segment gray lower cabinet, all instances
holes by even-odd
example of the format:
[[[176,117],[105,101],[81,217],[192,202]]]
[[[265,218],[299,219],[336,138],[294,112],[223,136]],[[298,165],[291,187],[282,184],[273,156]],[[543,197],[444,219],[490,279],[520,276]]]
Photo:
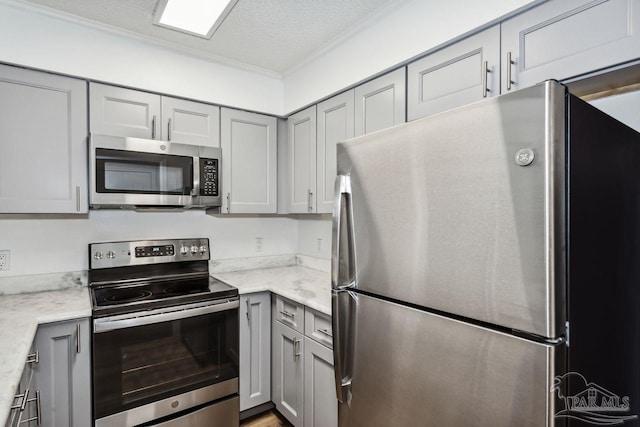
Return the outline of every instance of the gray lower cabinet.
[[[501,23],[502,36],[501,40],[502,64],[502,93],[533,85],[547,79],[562,80],[634,60],[640,57],[640,6],[637,0],[551,0]]]
[[[332,350],[308,337],[304,337],[304,427],[337,427],[337,403],[333,363],[333,354]]]
[[[35,390],[32,384],[34,365],[38,360],[37,354],[31,349],[26,361],[20,380],[18,384],[6,422],[4,427],[33,426],[37,426],[41,425],[40,410],[40,394],[38,390]]]
[[[277,410],[296,427],[337,427],[337,402],[333,369],[332,334],[331,317],[275,294],[272,301],[272,398]]]
[[[409,121],[413,120],[500,94],[500,26],[497,25],[455,43],[409,64],[407,68],[407,115]]]
[[[360,136],[400,124],[406,122],[406,69],[402,67],[359,86],[355,87],[355,136]]]
[[[220,110],[218,106],[170,97],[142,91],[101,84],[91,82],[90,87],[90,127],[91,133],[150,139],[214,147],[220,147],[219,127],[220,123]]]
[[[223,201],[221,213],[277,213],[277,121],[275,117],[227,108],[221,108],[222,190]]]
[[[90,355],[91,343],[90,322],[88,318],[40,325],[34,341],[34,350],[38,352],[39,361],[34,367],[32,387],[39,391],[42,422],[42,426],[53,427],[86,427],[91,425],[91,382]]]
[[[271,297],[269,292],[262,292],[240,296],[240,379],[239,384],[240,412],[271,401]]]
[[[80,214],[88,212],[87,127],[87,85],[85,81],[16,67],[0,65],[0,213],[57,213]]]
[[[304,422],[303,416],[304,376],[304,335],[276,320],[273,322],[272,339],[272,399],[278,411],[295,427],[302,427]]]

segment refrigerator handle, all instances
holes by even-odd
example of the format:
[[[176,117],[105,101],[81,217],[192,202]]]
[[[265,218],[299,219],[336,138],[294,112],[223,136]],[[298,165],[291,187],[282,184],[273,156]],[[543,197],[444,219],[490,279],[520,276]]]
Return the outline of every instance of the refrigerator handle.
[[[336,390],[336,395],[339,402],[351,404],[351,389],[353,370],[354,338],[355,340],[355,314],[357,299],[356,293],[346,290],[332,290],[332,321],[334,370]]]
[[[333,209],[332,226],[332,235],[331,280],[333,289],[344,289],[355,287],[356,270],[355,265],[355,239],[353,225],[351,182],[350,176],[346,175],[337,175],[335,185],[335,196]]]

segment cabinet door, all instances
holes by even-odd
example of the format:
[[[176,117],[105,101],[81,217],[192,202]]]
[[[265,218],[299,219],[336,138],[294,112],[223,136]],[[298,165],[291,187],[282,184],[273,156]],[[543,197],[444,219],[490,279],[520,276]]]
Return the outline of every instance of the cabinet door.
[[[270,293],[265,292],[240,296],[240,380],[239,384],[240,404],[240,412],[271,400],[271,318],[270,314],[271,310]]]
[[[499,94],[500,27],[497,25],[437,51],[408,65],[407,103],[409,121],[430,115]]]
[[[277,321],[273,321],[272,340],[272,386],[273,394],[272,398],[278,411],[296,427],[303,426],[303,391],[304,380],[303,366],[304,342],[302,334]]]
[[[405,68],[403,67],[366,83],[355,88],[355,136],[360,136],[406,122],[406,87]]]
[[[223,199],[222,213],[277,213],[277,122],[275,117],[225,108],[221,108],[222,179]]]
[[[43,425],[53,427],[83,427],[91,425],[90,342],[90,322],[88,318],[79,320],[40,325],[35,338],[34,347],[39,353],[39,363],[35,366],[34,379],[34,386],[40,393]]]
[[[317,138],[316,161],[316,213],[332,213],[334,197],[334,190],[336,174],[336,143],[354,137],[354,91],[353,89],[328,99],[317,105]]]
[[[162,96],[162,132],[167,141],[205,146],[216,147],[220,147],[220,108],[217,106]]]
[[[316,107],[315,105],[288,117],[288,141],[289,199],[289,213],[308,213],[315,212],[316,199]]]
[[[304,427],[337,427],[337,403],[333,364],[333,354],[331,350],[305,336],[304,357]]]
[[[524,88],[548,79],[561,80],[639,58],[640,56],[640,6],[637,0],[597,0],[593,1],[577,0],[552,0],[514,17],[502,23],[502,92]]]
[[[87,95],[86,82],[75,79],[7,66],[0,66],[0,213],[88,213],[87,130]]]
[[[134,90],[116,87],[91,82],[89,90],[90,94],[90,133],[163,140],[161,122],[161,99],[160,95]]]

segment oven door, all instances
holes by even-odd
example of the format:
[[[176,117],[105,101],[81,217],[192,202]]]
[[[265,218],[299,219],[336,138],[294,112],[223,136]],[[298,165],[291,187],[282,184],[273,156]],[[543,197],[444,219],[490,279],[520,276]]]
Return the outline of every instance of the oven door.
[[[93,393],[95,426],[99,427],[106,426],[132,426],[180,413],[191,408],[236,395],[238,391],[238,309],[239,303],[237,299],[219,301],[211,301],[94,319],[93,348]]]

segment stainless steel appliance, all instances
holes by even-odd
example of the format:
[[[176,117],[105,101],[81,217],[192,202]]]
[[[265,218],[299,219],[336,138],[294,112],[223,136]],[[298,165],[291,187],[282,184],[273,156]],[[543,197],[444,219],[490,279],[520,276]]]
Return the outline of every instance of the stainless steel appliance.
[[[220,180],[221,152],[220,148],[199,146],[153,140],[92,134],[90,138],[90,204],[92,208],[150,208],[166,207],[189,208],[209,208],[221,206]]]
[[[89,279],[93,310],[93,411],[95,427],[152,426],[178,426],[185,427],[211,425],[218,427],[237,427],[239,422],[238,378],[239,325],[238,314],[239,301],[237,289],[208,275],[209,241],[205,239],[186,239],[93,243],[89,245]]]
[[[640,250],[640,135],[571,94],[557,82],[546,83],[338,144],[338,174],[333,220],[332,286],[334,349],[340,427],[372,426],[547,426],[640,425]]]

